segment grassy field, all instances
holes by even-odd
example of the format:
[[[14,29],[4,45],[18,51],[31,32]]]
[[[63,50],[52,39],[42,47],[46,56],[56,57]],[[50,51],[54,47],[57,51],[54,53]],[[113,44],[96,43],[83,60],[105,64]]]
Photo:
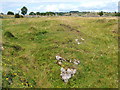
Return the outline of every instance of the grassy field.
[[[29,87],[40,88],[118,88],[118,49],[117,26],[117,18],[109,17],[52,17],[39,17],[41,18],[36,18],[4,19],[2,20],[3,26],[2,37],[2,41],[4,49],[2,53],[3,77],[3,87],[18,88],[25,88]],[[55,57],[57,54],[66,59],[77,59],[81,62],[77,68],[77,72],[74,77],[71,78],[68,83],[64,83],[61,79],[60,74],[60,66],[57,65]],[[76,43],[75,39],[77,39],[83,43],[79,44]],[[80,39],[83,37],[84,41]]]

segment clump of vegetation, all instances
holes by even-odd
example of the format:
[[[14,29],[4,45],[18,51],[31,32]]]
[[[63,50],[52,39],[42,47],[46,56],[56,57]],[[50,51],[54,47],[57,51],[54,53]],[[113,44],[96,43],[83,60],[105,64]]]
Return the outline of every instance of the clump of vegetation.
[[[15,18],[20,18],[20,15],[19,14],[15,14]]]
[[[103,16],[104,12],[103,14],[103,11],[102,11],[98,13],[98,15]]]
[[[16,38],[11,32],[7,31],[4,33],[4,36],[10,38],[14,38],[15,39]]]
[[[20,16],[18,12],[16,15],[15,13],[15,18],[23,18],[23,16],[21,14]]]
[[[18,45],[13,45],[12,48],[14,48],[15,51],[19,51],[22,50],[22,47]]]
[[[43,31],[36,34],[37,35],[42,35],[48,33],[47,31]]]
[[[10,11],[8,11],[7,15],[14,15],[14,12]]]

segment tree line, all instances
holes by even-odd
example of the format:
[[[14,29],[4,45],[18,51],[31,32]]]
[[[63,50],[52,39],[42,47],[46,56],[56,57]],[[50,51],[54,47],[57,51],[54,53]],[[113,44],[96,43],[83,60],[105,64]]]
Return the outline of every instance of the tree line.
[[[34,15],[47,16],[55,16],[56,15],[61,16],[67,13],[59,12],[43,12],[45,13],[41,12],[31,12],[27,15]],[[13,11],[9,11],[8,10],[7,15],[15,15],[15,18],[19,18],[25,16],[26,15],[28,11],[27,7],[23,6],[21,9],[21,14],[23,15],[20,15],[20,11],[17,13],[11,12]],[[99,17],[100,16],[103,16],[105,12],[106,14],[107,12],[100,11],[102,12],[98,12]],[[114,16],[120,16],[120,12],[114,12]],[[76,14],[81,13],[78,11],[71,11],[69,12],[71,16],[71,13],[78,13]],[[91,12],[80,12],[82,13],[87,14],[85,13],[89,13]]]

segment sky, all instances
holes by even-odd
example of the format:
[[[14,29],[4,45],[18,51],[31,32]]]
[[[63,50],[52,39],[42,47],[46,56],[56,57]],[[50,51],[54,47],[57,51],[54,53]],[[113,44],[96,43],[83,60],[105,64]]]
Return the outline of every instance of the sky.
[[[9,11],[13,11],[14,13],[18,13],[23,6],[26,6],[28,9],[28,13],[33,11],[34,12],[46,12],[50,11],[55,12],[62,12],[77,11],[96,11],[94,12],[102,11],[113,12],[118,11],[118,4],[119,0],[0,0],[1,7],[0,8],[0,12],[7,13]]]

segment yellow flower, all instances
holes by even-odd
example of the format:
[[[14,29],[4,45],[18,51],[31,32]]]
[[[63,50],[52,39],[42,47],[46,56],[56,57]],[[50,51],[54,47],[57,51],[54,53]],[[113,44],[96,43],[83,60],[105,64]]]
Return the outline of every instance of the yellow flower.
[[[5,79],[8,80],[8,78]]]
[[[12,73],[15,75],[17,75],[17,73]]]
[[[24,84],[23,82],[22,85]]]

